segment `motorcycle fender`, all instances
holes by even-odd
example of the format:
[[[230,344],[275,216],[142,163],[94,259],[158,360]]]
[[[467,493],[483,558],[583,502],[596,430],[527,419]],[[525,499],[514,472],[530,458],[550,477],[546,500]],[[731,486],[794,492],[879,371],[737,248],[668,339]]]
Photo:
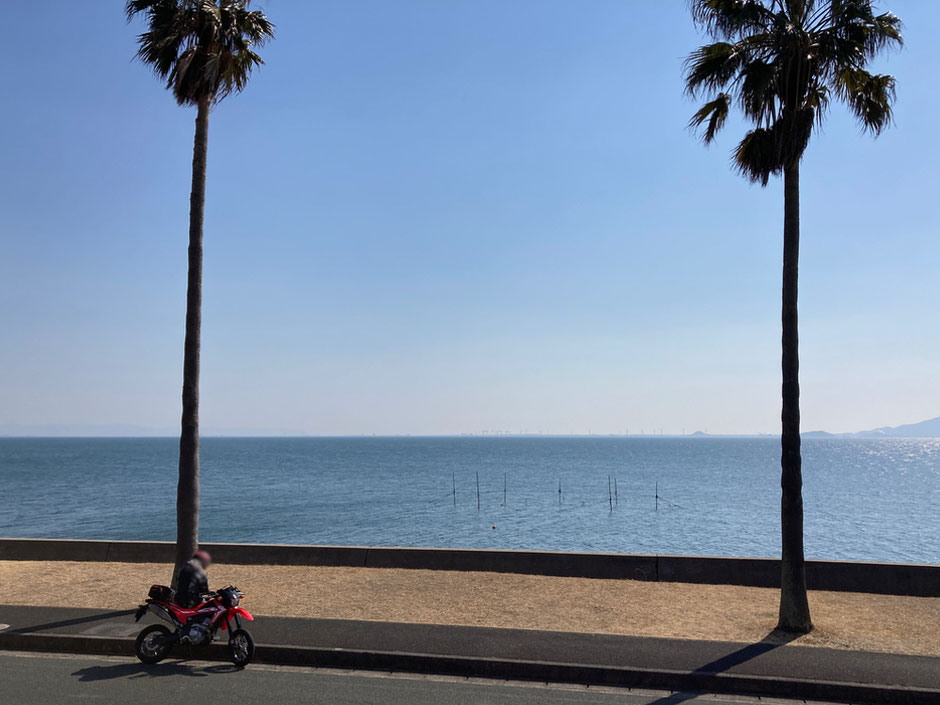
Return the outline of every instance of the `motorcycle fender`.
[[[229,628],[230,623],[232,622],[235,616],[242,617],[249,621],[253,621],[253,617],[246,609],[239,607],[231,608],[227,612],[225,620],[221,623],[221,628],[223,631]]]
[[[241,607],[236,607],[234,610],[235,614],[248,620],[249,621],[253,621],[253,616],[245,609]]]

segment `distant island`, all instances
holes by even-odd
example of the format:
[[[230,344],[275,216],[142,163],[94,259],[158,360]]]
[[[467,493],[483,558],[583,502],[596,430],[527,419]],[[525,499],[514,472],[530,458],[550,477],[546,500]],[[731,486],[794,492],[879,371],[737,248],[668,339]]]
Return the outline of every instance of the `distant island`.
[[[831,433],[824,431],[816,431],[806,432],[801,435],[806,438],[940,438],[940,416],[920,422],[890,427],[884,427],[852,433]]]

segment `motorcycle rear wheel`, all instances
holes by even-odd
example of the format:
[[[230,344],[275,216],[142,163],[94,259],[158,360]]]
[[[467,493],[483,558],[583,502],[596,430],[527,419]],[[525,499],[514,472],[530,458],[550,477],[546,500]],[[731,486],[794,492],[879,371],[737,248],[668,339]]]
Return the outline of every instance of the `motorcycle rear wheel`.
[[[149,626],[140,632],[135,643],[135,652],[138,659],[144,664],[154,664],[166,658],[172,644],[172,638],[170,630],[165,626],[157,624]]]
[[[242,667],[246,665],[253,659],[255,648],[254,642],[249,632],[243,629],[237,629],[231,634],[230,644],[232,655],[232,662],[237,666]]]

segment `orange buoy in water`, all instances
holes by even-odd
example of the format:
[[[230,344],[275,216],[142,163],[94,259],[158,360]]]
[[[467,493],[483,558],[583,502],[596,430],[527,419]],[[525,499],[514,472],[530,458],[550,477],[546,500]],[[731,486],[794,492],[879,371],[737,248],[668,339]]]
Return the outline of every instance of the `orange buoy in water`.
[[[495,525],[493,525],[492,528],[494,530],[496,529]]]

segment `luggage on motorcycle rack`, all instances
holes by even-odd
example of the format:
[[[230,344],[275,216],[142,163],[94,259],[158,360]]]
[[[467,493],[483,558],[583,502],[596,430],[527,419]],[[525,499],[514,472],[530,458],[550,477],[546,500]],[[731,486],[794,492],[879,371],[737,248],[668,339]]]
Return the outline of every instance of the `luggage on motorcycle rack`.
[[[149,591],[148,596],[153,599],[168,602],[172,602],[175,596],[175,591],[170,587],[162,585],[152,585]]]

